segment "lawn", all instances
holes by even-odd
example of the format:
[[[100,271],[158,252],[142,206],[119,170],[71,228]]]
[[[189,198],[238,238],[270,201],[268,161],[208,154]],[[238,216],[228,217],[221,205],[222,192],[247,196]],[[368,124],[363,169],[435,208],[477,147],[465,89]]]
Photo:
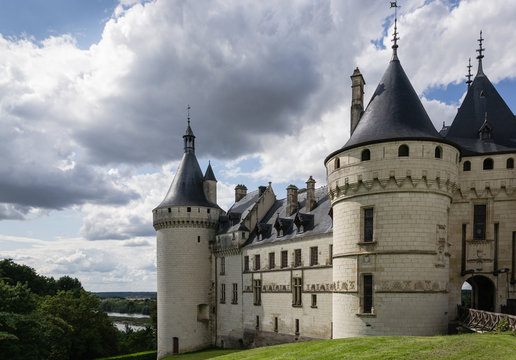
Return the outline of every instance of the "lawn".
[[[397,359],[425,360],[430,359],[469,359],[473,360],[488,359],[516,359],[516,336],[509,334],[466,334],[458,335],[427,337],[371,337],[344,339],[316,341],[259,348],[226,355],[218,358],[216,360],[245,359],[256,359],[299,360],[304,359],[308,360],[317,359]]]

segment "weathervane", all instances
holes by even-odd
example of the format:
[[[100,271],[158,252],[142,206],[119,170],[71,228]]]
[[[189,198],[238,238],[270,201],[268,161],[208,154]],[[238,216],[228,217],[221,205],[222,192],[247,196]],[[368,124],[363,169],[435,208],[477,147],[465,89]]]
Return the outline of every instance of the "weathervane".
[[[478,70],[478,74],[483,74],[482,64],[482,60],[484,56],[483,53],[484,50],[485,52],[485,48],[482,47],[482,43],[484,39],[483,40],[482,33],[482,29],[480,32],[480,37],[477,41],[479,42],[479,49],[475,50],[480,54],[477,56],[478,62],[479,60]]]
[[[189,104],[187,106],[187,116],[188,126],[190,126],[190,110],[191,108]]]
[[[469,58],[469,64],[467,66],[468,70],[468,74],[466,76],[468,80],[466,81],[468,88],[469,88],[472,82],[471,77],[472,77],[471,70],[472,65],[471,64],[471,58]]]
[[[397,50],[398,46],[397,41],[399,40],[397,28],[397,9],[399,6],[397,5],[397,1],[392,2],[391,0],[390,4],[390,8],[395,8],[395,20],[393,38],[391,41],[393,42],[392,48],[393,50],[393,60],[397,60]]]

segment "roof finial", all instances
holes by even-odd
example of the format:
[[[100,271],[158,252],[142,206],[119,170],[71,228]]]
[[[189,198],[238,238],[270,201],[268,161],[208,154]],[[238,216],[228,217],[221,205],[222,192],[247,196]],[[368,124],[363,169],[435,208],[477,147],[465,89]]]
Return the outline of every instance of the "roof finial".
[[[195,151],[195,137],[192,130],[190,126],[190,105],[187,105],[187,119],[188,123],[185,135],[183,135],[185,153],[194,153]]]
[[[394,6],[395,10],[395,19],[394,28],[393,39],[391,40],[393,43],[392,47],[393,51],[393,55],[392,60],[398,60],[397,54],[397,50],[398,46],[397,42],[399,39],[397,29],[397,9],[399,6],[397,5],[397,1],[391,1],[390,3],[390,7],[393,8]]]
[[[480,37],[477,41],[479,42],[479,49],[475,50],[480,54],[477,57],[478,61],[479,59],[478,70],[477,75],[483,75],[482,60],[484,56],[483,53],[484,50],[485,52],[485,48],[482,47],[482,43],[484,39],[482,37],[482,29],[480,32]]]
[[[471,58],[469,58],[469,64],[467,66],[468,70],[468,74],[466,76],[468,80],[466,82],[469,90],[469,88],[472,82],[471,77],[472,77],[471,70],[472,65],[471,64]]]
[[[187,106],[187,116],[188,126],[190,126],[190,110],[191,108],[189,104]]]

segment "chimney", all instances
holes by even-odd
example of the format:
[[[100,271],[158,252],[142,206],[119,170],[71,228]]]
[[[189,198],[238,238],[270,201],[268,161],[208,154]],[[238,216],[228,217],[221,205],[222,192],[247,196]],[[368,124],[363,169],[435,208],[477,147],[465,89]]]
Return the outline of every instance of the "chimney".
[[[294,185],[290,184],[287,188],[287,199],[286,212],[286,216],[289,216],[296,212],[298,205],[298,188]]]
[[[245,185],[239,184],[235,187],[235,202],[237,202],[243,198],[247,193],[247,189]]]
[[[259,196],[260,196],[264,193],[267,188],[266,186],[260,186],[258,187],[259,191]]]
[[[316,202],[315,195],[315,185],[316,181],[310,176],[308,180],[306,182],[307,187],[306,204],[306,211],[309,212],[313,210],[315,206]]]
[[[357,66],[353,73],[350,77],[352,81],[352,96],[351,109],[350,136],[353,134],[362,114],[364,110],[364,103],[363,98],[365,81]]]

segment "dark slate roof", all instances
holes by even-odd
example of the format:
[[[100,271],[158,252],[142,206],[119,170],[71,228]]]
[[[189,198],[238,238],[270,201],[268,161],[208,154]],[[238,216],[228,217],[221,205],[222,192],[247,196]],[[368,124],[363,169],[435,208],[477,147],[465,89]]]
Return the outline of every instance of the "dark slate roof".
[[[337,152],[372,143],[394,140],[418,140],[425,139],[442,142],[443,138],[437,132],[425,110],[417,94],[412,86],[399,61],[396,56],[389,64],[365,111],[361,117],[357,127],[344,147],[328,156],[326,161]]]
[[[299,207],[297,212],[289,216],[286,213],[287,199],[277,200],[268,212],[260,222],[259,228],[264,230],[262,233],[262,240],[258,240],[257,234],[255,233],[254,229],[244,246],[249,246],[288,240],[327,233],[332,231],[333,222],[329,214],[331,206],[327,193],[327,186],[315,189],[316,205],[310,212],[306,212],[306,191],[298,193],[298,199]],[[299,232],[296,222],[300,221],[304,228],[303,232]],[[277,226],[279,225],[283,227],[283,236],[279,236]]]
[[[237,202],[233,204],[227,213],[226,217],[222,217],[218,220],[220,220],[219,228],[217,233],[220,234],[232,232],[240,230],[250,231],[241,222],[248,214],[258,201],[260,197],[259,190],[256,190],[247,194]]]
[[[210,162],[204,176],[204,180],[208,180],[217,181],[215,177],[214,173],[211,166],[211,164]]]
[[[199,206],[214,207],[218,208],[218,205],[212,203],[206,198],[203,187],[203,175],[195,155],[193,152],[188,152],[183,155],[181,163],[175,175],[172,183],[165,198],[157,208],[176,206]]]
[[[446,139],[454,142],[461,146],[464,155],[471,155],[504,152],[512,152],[516,150],[516,118],[510,109],[481,69],[469,88],[465,97],[451,126],[446,134]],[[479,131],[486,120],[487,113],[487,122],[491,130],[490,139],[486,140],[480,140]]]

